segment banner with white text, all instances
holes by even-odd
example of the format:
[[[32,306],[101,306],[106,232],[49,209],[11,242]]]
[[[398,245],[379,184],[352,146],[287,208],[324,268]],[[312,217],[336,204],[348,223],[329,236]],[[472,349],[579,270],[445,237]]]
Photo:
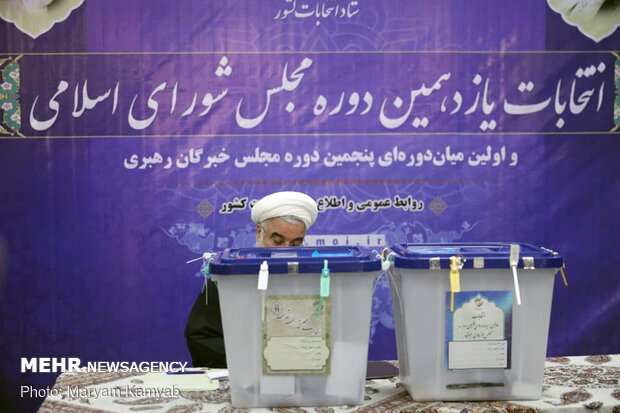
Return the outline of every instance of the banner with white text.
[[[182,329],[203,281],[199,263],[185,264],[202,253],[255,245],[256,229],[249,216],[253,202],[274,191],[302,190],[318,201],[319,217],[305,240],[306,245],[362,245],[378,251],[397,243],[524,242],[558,251],[565,258],[568,287],[556,279],[547,352],[548,356],[620,353],[620,292],[614,271],[620,264],[616,246],[620,205],[620,61],[620,5],[577,11],[556,0],[454,2],[309,0],[141,2],[81,0],[15,1],[0,3],[0,275],[6,275],[0,295],[1,333],[6,351],[1,371],[9,396],[21,382],[52,384],[53,376],[18,374],[21,357],[75,357],[88,360],[189,360]],[[397,359],[390,281],[381,277],[373,296],[369,359]]]

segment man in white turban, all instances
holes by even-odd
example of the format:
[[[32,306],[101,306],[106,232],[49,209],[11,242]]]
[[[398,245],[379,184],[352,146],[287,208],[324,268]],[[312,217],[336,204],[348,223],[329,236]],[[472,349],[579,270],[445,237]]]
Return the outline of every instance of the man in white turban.
[[[273,247],[288,246],[298,246],[302,244],[307,230],[312,226],[316,219],[318,211],[316,202],[310,197],[304,193],[288,191],[284,191],[271,194],[258,201],[252,208],[251,218],[257,226],[257,246]]]
[[[252,209],[251,216],[252,220],[257,226],[256,245],[260,247],[279,247],[298,246],[302,244],[307,230],[313,225],[317,217],[318,210],[316,202],[309,196],[300,192],[284,191],[268,195],[256,202]],[[210,281],[198,297],[192,309],[185,328],[185,336],[194,366],[201,367],[226,368],[226,362],[218,294],[216,284]]]

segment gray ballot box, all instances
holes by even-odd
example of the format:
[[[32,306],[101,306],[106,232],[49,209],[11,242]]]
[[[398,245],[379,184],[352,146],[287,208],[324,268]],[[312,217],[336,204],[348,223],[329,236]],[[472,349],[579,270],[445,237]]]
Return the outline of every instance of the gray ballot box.
[[[210,271],[218,286],[233,407],[307,406],[361,404],[363,400],[367,357],[373,286],[374,281],[380,274],[381,260],[363,247],[291,247],[287,248],[262,248],[226,249],[210,266]]]
[[[405,244],[392,246],[394,314],[401,382],[414,400],[507,400],[540,398],[555,274],[563,265],[563,258],[552,251],[524,244],[480,243],[451,244]]]

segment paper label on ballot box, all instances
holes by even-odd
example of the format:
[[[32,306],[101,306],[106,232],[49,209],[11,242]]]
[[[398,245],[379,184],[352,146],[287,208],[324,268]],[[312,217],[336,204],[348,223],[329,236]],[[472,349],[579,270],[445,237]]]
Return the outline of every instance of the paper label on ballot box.
[[[511,338],[512,334],[512,317],[513,295],[512,291],[468,291],[454,294],[454,311],[452,312],[450,306],[451,293],[446,293],[446,368],[450,370],[455,369],[495,368],[510,369]]]
[[[455,341],[449,342],[449,357],[449,369],[495,368],[500,368],[505,369],[507,366],[507,340],[498,340],[496,341]]]
[[[263,375],[292,375],[315,374],[330,374],[330,325],[331,303],[329,297],[320,300],[319,295],[304,295],[302,296],[269,296],[265,298],[265,318],[263,324]]]

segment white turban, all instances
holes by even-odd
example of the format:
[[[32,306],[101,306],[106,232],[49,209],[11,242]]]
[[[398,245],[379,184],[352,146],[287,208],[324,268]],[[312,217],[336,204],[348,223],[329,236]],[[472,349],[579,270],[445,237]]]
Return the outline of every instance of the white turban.
[[[317,204],[311,197],[303,193],[291,191],[281,191],[266,196],[254,204],[251,213],[251,217],[253,222],[258,225],[269,219],[287,216],[295,217],[304,223],[307,231],[312,226],[316,219],[318,212]]]

